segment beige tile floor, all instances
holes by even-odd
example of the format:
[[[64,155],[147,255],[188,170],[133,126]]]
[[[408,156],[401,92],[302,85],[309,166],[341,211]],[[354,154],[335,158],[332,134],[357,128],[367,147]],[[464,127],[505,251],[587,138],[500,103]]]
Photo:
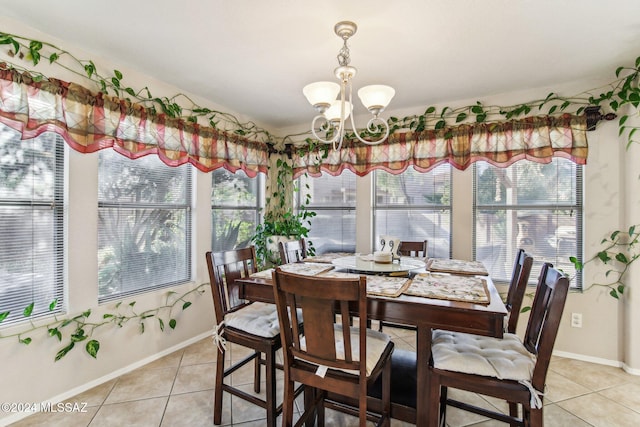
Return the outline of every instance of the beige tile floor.
[[[87,402],[86,413],[42,413],[33,415],[13,424],[12,427],[47,426],[80,427],[125,426],[156,427],[189,426],[213,426],[212,403],[215,366],[215,349],[211,339],[205,339],[74,397],[69,402]],[[627,374],[621,369],[563,358],[553,357],[548,378],[545,405],[545,425],[550,426],[640,426],[640,377]],[[264,426],[264,410],[225,393],[223,408],[223,426]],[[504,424],[449,407],[446,423],[451,427],[466,426],[486,427]],[[397,348],[415,349],[415,336],[413,332],[385,327],[385,331],[393,336]],[[452,389],[451,394],[487,407],[505,408],[502,402],[472,394],[464,396]],[[357,419],[330,412],[326,426],[357,426]],[[233,374],[232,383],[251,389],[252,375],[250,366]],[[242,357],[242,348],[233,346],[228,353],[233,359]],[[409,425],[394,420],[391,425],[395,427]]]

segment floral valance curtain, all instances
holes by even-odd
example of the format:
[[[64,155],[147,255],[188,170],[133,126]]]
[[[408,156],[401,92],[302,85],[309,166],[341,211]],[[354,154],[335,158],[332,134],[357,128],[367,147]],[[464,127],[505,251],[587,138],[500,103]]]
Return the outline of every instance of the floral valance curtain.
[[[267,172],[269,149],[266,143],[250,140],[237,135],[153,112],[141,105],[132,103],[126,100],[95,93],[79,85],[52,79],[36,82],[26,73],[3,69],[0,73],[0,121],[22,133],[24,139],[31,138],[45,131],[52,131],[60,134],[73,149],[85,153],[92,152],[109,147],[130,158],[137,158],[154,152],[166,164],[173,166],[189,163],[206,172],[222,167],[234,172],[240,168],[253,177],[259,172]]]
[[[345,141],[340,150],[329,150],[327,158],[322,158],[326,146],[310,151],[305,147],[294,148],[292,154],[294,178],[306,173],[316,177],[323,171],[336,176],[347,168],[361,177],[376,169],[384,170],[393,174],[400,174],[410,166],[421,172],[425,172],[445,162],[460,170],[464,170],[476,161],[483,160],[497,166],[506,167],[518,160],[524,159],[548,164],[554,156],[568,158],[578,164],[586,164],[588,151],[585,116],[577,116],[566,114],[561,116],[548,116],[532,117],[497,123],[463,124],[459,126],[421,132],[396,133],[390,136],[387,143],[370,146],[357,141]]]

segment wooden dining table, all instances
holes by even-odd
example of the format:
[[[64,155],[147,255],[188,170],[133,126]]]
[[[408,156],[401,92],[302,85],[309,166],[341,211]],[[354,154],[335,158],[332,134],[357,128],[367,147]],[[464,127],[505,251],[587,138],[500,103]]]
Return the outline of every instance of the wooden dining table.
[[[416,364],[416,408],[392,408],[392,416],[400,413],[403,421],[414,423],[418,426],[429,426],[428,403],[430,399],[429,376],[429,361],[431,353],[432,329],[441,329],[502,338],[504,321],[507,311],[498,292],[488,275],[486,279],[490,301],[488,305],[421,297],[403,294],[396,297],[389,297],[374,295],[367,295],[367,310],[370,319],[414,326],[417,331]],[[237,281],[240,297],[251,301],[274,302],[273,282],[267,278],[258,278],[248,277]],[[431,423],[438,423],[435,416]]]

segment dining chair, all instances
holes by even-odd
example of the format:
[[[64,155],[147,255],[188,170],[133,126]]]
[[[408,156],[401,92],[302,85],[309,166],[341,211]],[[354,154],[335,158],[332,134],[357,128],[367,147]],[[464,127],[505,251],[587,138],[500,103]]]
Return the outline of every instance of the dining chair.
[[[401,241],[398,250],[398,254],[402,256],[418,257],[423,258],[428,258],[428,239],[423,241]]]
[[[273,274],[274,289],[283,345],[285,380],[283,411],[283,426],[291,426],[293,421],[294,385],[297,381],[305,386],[305,411],[297,422],[296,426],[306,422],[316,414],[319,426],[324,425],[324,408],[327,407],[359,417],[359,426],[364,427],[368,418],[380,425],[390,425],[390,391],[391,367],[390,360],[394,345],[388,335],[363,327],[350,326],[349,321],[349,312],[358,314],[361,326],[367,317],[366,277],[341,278],[299,275],[285,272],[278,267]],[[382,379],[382,413],[375,414],[367,409],[367,390],[380,375]],[[329,399],[326,393],[333,393],[358,401],[358,408]],[[300,315],[304,318],[305,324],[314,326],[302,328],[297,327]],[[336,310],[340,314],[337,321],[333,321]]]
[[[214,424],[221,425],[223,391],[266,409],[268,426],[275,426],[276,418],[283,408],[276,406],[276,351],[281,348],[280,330],[275,303],[250,302],[239,298],[239,287],[234,281],[239,278],[246,277],[257,271],[255,246],[245,248],[219,252],[207,252],[206,257],[209,273],[217,325],[214,337],[217,347],[217,356],[214,397]],[[263,400],[225,382],[224,378],[254,360],[254,391],[259,394],[261,383],[260,367],[263,363],[266,368],[266,396]],[[254,350],[251,354],[225,369],[225,355],[229,342]]]
[[[432,340],[432,364],[429,368],[429,386],[430,392],[429,413],[431,417],[439,417],[431,420],[431,425],[446,425],[446,409],[447,405],[502,421],[513,426],[543,426],[543,405],[542,396],[545,386],[546,377],[569,286],[569,279],[550,264],[544,263],[541,271],[524,340],[520,340],[515,334],[506,333],[502,339],[464,334],[455,334],[442,330],[437,331]],[[463,402],[447,398],[447,391],[449,387],[490,396],[507,401],[510,415],[482,408]],[[522,410],[522,415],[519,419],[519,406]]]
[[[279,242],[279,249],[281,264],[285,264],[302,261],[303,259],[307,257],[307,251],[305,239],[301,238],[302,239],[291,241]]]

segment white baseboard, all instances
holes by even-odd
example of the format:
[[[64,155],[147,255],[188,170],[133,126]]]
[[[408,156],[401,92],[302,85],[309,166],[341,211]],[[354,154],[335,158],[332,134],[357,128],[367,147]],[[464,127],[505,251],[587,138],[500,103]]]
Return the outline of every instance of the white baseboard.
[[[632,375],[639,375],[640,377],[640,369],[630,367],[624,363],[622,365],[622,369],[626,372]]]
[[[556,356],[588,362],[603,365],[616,367],[621,368],[623,367],[623,362],[612,360],[600,358],[579,354],[561,351],[553,351],[553,355]]]
[[[138,361],[94,380],[43,401],[48,402],[56,403],[64,401],[74,396],[111,380],[167,355],[190,345],[212,335],[212,331],[207,331],[155,354],[144,359]],[[7,417],[0,419],[0,427],[3,427],[16,422],[33,414],[28,412],[15,413]]]

